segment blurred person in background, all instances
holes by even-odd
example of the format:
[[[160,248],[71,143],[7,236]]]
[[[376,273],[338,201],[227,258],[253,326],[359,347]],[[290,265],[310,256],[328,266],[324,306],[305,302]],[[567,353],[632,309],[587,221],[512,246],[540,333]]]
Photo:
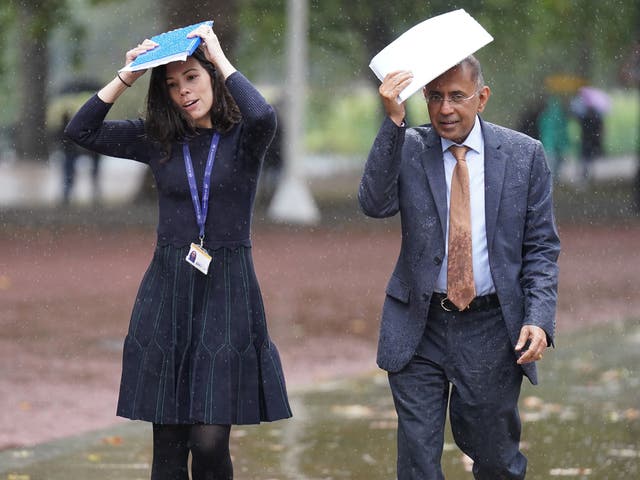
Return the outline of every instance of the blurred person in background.
[[[540,140],[544,147],[548,164],[555,179],[557,179],[569,147],[568,124],[568,119],[561,100],[557,95],[549,95],[541,112],[537,120],[539,133],[539,137],[533,137]]]
[[[258,196],[259,200],[263,205],[268,206],[272,200],[275,193],[282,178],[284,163],[283,141],[284,137],[282,117],[280,113],[283,108],[283,102],[279,101],[273,103],[274,109],[276,113],[277,123],[277,128],[272,141],[265,155],[261,176],[261,181],[258,190]]]
[[[591,179],[594,160],[603,154],[604,114],[610,109],[610,100],[608,96],[604,91],[591,87],[581,87],[570,103],[570,112],[575,116],[579,123],[581,132],[579,157],[580,163],[580,173],[578,179],[578,186],[585,187]]]
[[[91,161],[91,171],[92,199],[95,205],[100,202],[100,184],[99,179],[101,155],[95,152],[89,151],[79,147],[70,140],[64,134],[64,130],[70,119],[71,115],[66,111],[62,117],[62,129],[60,141],[61,150],[63,157],[63,196],[62,200],[63,206],[69,206],[72,193],[76,178],[77,170],[77,163],[80,157],[85,155],[89,157]]]

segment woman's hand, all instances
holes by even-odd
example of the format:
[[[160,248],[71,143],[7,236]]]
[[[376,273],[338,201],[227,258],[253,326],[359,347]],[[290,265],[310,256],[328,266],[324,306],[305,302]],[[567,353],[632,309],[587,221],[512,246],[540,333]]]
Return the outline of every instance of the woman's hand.
[[[139,55],[155,48],[159,45],[158,44],[146,38],[142,43],[138,44],[137,46],[126,52],[125,59],[125,65],[128,65],[136,59]],[[132,85],[136,80],[144,74],[147,70],[140,70],[131,72],[127,71],[119,74],[125,82],[126,81],[128,85]]]
[[[202,41],[202,48],[205,53],[206,58],[212,63],[217,64],[217,60],[225,57],[216,34],[213,31],[212,27],[208,25],[201,25],[189,33],[186,38],[200,37]]]
[[[217,36],[213,31],[212,27],[208,25],[201,25],[187,35],[187,38],[200,37],[202,40],[202,45],[201,47],[204,52],[207,59],[214,64],[216,68],[221,75],[225,79],[236,70],[227,59],[223,51]]]
[[[98,97],[106,103],[114,103],[124,91],[128,89],[138,78],[144,74],[146,70],[140,70],[138,71],[128,71],[118,72],[114,78],[98,92]],[[147,39],[132,49],[126,52],[125,59],[125,65],[129,65],[133,61],[141,54],[156,47],[159,44]]]

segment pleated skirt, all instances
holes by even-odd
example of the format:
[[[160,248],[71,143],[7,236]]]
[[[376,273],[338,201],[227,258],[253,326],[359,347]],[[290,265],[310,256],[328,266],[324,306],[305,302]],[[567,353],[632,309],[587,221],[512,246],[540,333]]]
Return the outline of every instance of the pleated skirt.
[[[122,376],[117,411],[118,416],[163,424],[254,424],[287,418],[291,416],[283,372],[277,348],[269,338],[262,300],[249,247],[215,249],[208,274],[204,275],[185,261],[188,247],[158,246],[142,281],[134,306],[128,333],[124,343]]]

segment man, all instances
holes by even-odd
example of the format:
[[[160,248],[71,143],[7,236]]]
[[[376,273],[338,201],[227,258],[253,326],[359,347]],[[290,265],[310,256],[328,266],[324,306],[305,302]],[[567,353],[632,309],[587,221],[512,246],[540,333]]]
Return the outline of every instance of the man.
[[[552,199],[552,178],[540,143],[522,134],[484,121],[477,115],[484,110],[491,91],[484,84],[480,64],[472,55],[426,85],[423,90],[432,124],[414,128],[404,126],[405,106],[396,102],[399,93],[413,80],[410,72],[392,72],[384,78],[379,90],[387,114],[368,157],[359,191],[359,201],[366,215],[382,218],[401,213],[402,243],[399,258],[386,289],[378,349],[378,365],[387,371],[398,417],[398,479],[443,479],[441,460],[446,409],[448,404],[455,443],[474,461],[473,474],[477,480],[524,479],[527,461],[519,450],[520,423],[517,405],[523,374],[535,385],[537,378],[535,363],[553,340],[557,291],[559,240],[554,222]],[[461,159],[455,160],[451,145],[469,147]]]

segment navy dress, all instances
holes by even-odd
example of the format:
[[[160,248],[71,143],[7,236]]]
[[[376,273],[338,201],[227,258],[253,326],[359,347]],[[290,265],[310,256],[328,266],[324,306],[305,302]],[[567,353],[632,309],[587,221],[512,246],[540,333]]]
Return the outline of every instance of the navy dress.
[[[252,424],[291,417],[284,377],[277,349],[269,337],[261,295],[252,260],[250,236],[251,216],[262,159],[276,128],[275,112],[243,75],[236,71],[225,81],[242,114],[242,121],[220,139],[213,169],[204,244],[213,257],[208,274],[204,275],[185,261],[190,243],[198,241],[198,230],[180,144],[173,145],[169,160],[161,160],[166,156],[159,145],[146,137],[142,120],[104,121],[111,106],[95,95],[77,113],[66,128],[66,134],[85,148],[110,156],[132,159],[150,165],[157,185],[159,204],[158,240],[152,261],[140,285],[124,345],[122,377],[117,412],[119,416],[164,424]],[[188,142],[201,200],[204,170],[213,130],[202,129]]]

